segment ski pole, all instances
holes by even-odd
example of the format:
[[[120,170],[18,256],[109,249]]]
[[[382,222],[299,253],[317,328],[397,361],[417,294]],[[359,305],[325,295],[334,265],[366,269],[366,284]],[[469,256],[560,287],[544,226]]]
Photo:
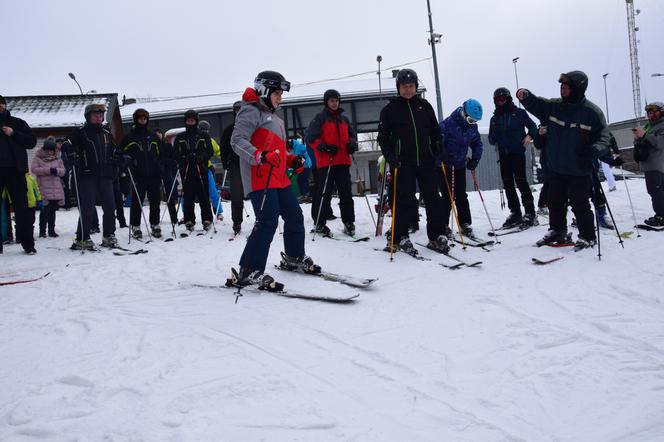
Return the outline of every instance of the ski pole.
[[[444,179],[447,187],[450,203],[459,232],[462,247],[465,251],[466,248],[458,219],[455,203],[453,195],[454,183],[454,166],[452,166],[452,187],[451,187],[447,177],[446,168],[443,162],[441,162],[441,166],[443,174]],[[452,223],[452,227],[455,225]]]
[[[84,254],[83,241],[83,222],[82,217],[83,219],[83,214],[81,210],[80,197],[80,190],[77,178],[76,165],[72,163],[72,173],[76,190],[77,207],[79,214],[80,241],[79,244],[81,248],[81,254]]]
[[[609,204],[608,199],[599,180],[598,172],[593,163],[595,179],[594,185],[598,186],[599,191],[604,201],[606,207],[611,219],[619,241],[620,245],[624,248],[624,243],[617,226],[616,222]],[[599,237],[599,227],[598,229],[598,239]],[[598,225],[599,223],[599,216],[598,218]],[[599,238],[598,241],[599,244]]]
[[[180,206],[183,204],[184,193],[184,188],[188,178],[189,163],[186,163],[185,169],[184,178],[180,174],[180,178],[182,182],[182,192],[179,197],[177,203],[175,217],[175,221],[172,225],[172,233],[173,237],[176,237],[175,226],[178,221],[178,215]],[[179,168],[178,171],[179,173]]]
[[[384,209],[384,194],[386,185],[387,169],[387,162],[383,168],[383,172],[381,177],[379,193],[379,207],[377,217],[378,217],[377,222],[375,234],[375,237],[382,236],[383,213]]]
[[[501,243],[496,235],[495,230],[489,215],[479,184],[477,179],[475,170],[471,170],[471,175],[473,179],[475,188],[477,191],[479,195],[486,215],[490,225],[492,231],[494,236],[496,239],[497,243]]]
[[[622,165],[620,166],[621,172],[621,177],[623,182],[624,182],[627,193],[630,206],[633,217],[634,223],[635,228],[637,232],[637,237],[641,237],[640,232],[634,209],[634,208],[629,190]]]
[[[134,180],[132,172],[129,166],[127,169],[136,197],[136,202],[139,206],[141,212],[142,218],[145,224],[147,233],[148,233],[149,241],[152,241],[152,237],[150,231],[150,227],[145,215],[143,208],[143,202],[139,195],[136,184]],[[131,236],[131,228],[130,231],[130,238]]]
[[[163,220],[163,218],[168,210],[168,205],[170,201],[177,181],[177,177],[179,176],[179,167],[174,178],[167,198],[166,200],[166,204],[167,208],[166,209],[160,217],[160,224]],[[164,184],[163,179],[162,177],[162,185]],[[165,185],[164,188],[165,190]]]
[[[209,197],[209,182],[207,189],[202,178],[202,174],[198,163],[196,163],[197,174],[198,174],[202,192],[208,196],[208,200],[211,212],[215,209],[210,198]],[[213,230],[216,235],[217,231],[215,223],[215,213],[212,213],[212,222]],[[199,204],[200,206],[200,202],[199,200]]]
[[[261,203],[259,210],[259,215],[262,215],[263,208],[265,203],[268,191],[269,185],[273,170],[274,166],[270,163],[270,168],[268,174],[266,185],[264,189],[263,195]],[[275,152],[279,152],[278,150]]]
[[[595,215],[597,227],[597,235],[598,255],[598,260],[601,261],[601,238],[600,231],[599,218],[599,214],[596,206],[595,211]]]
[[[364,195],[370,214],[373,223],[376,229],[377,224],[373,214],[368,197],[366,193],[366,189],[364,185],[362,187],[362,192]],[[359,189],[359,182],[360,184],[359,175],[359,171],[356,167],[356,181],[358,184],[358,191]],[[351,155],[353,163],[355,163],[355,160],[354,155]]]
[[[396,213],[397,205],[396,201],[397,189],[397,181],[398,167],[394,167],[393,188],[392,213],[391,233],[390,242],[390,261],[393,261],[394,250],[394,246],[395,230],[397,211]]]
[[[320,201],[319,205],[315,224],[314,229],[314,233],[312,237],[312,241],[314,242],[317,231],[318,225],[322,211],[322,207],[325,197],[326,190],[328,181],[330,174],[332,164],[330,159],[330,162],[328,166],[326,175],[323,188],[320,197]]]

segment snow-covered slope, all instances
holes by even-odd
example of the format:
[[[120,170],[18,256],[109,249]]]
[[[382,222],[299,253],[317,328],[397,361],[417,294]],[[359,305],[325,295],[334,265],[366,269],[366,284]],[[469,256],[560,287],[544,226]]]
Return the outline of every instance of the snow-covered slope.
[[[232,291],[180,287],[179,282],[221,283],[238,260],[254,218],[245,219],[243,237],[230,242],[230,221],[218,224],[219,234],[145,244],[149,254],[117,257],[108,252],[82,255],[68,250],[78,213],[58,211],[57,229],[62,237],[37,241],[38,255],[28,258],[16,245],[5,247],[0,280],[37,276],[50,270],[53,274],[37,282],[0,288],[0,440],[109,441],[349,441],[664,441],[664,305],[662,256],[664,233],[640,232],[620,246],[614,232],[601,232],[602,261],[597,260],[596,249],[575,253],[570,250],[538,249],[531,245],[547,231],[545,225],[503,239],[492,251],[455,247],[455,255],[484,262],[482,267],[451,271],[436,264],[444,258],[423,250],[432,262],[421,262],[399,253],[391,263],[388,254],[372,250],[385,244],[383,238],[355,244],[307,236],[307,252],[327,270],[381,278],[354,303],[339,305],[247,293],[236,302]],[[331,294],[349,289],[334,282],[273,270],[272,274],[295,290]],[[633,225],[623,182],[608,196],[621,230]],[[650,202],[642,180],[629,181],[639,221],[651,215]],[[364,198],[355,199],[358,233],[371,234],[373,226]],[[476,232],[485,238],[489,227],[477,193],[470,194]],[[495,226],[508,214],[500,211],[498,192],[485,193]],[[565,259],[547,266],[534,266],[530,257],[564,253]],[[277,233],[269,260],[276,265],[283,246]],[[122,245],[127,245],[127,230],[117,231]],[[341,220],[330,222],[333,231],[341,232]],[[424,227],[413,238],[425,242]],[[304,206],[308,229],[310,206]]]

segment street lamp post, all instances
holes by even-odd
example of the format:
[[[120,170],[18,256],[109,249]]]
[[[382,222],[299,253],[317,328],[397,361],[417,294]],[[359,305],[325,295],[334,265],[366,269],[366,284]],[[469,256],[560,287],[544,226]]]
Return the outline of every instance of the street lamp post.
[[[379,98],[382,99],[382,95],[381,76],[381,71],[380,64],[382,60],[382,56],[380,55],[379,54],[376,58],[376,60],[378,64],[378,71],[377,71],[379,87]]]
[[[428,40],[432,50],[432,59],[434,70],[434,75],[436,94],[438,118],[441,122],[443,118],[443,111],[441,94],[439,76],[437,62],[437,57],[435,48],[435,44],[440,43],[442,36],[441,34],[434,33],[433,29],[431,8],[430,7],[430,2],[431,1],[427,0],[427,4],[429,25],[429,33],[430,35]]]
[[[76,78],[74,74],[70,72],[68,75],[77,85],[79,89],[81,95],[83,95],[83,93],[82,89],[80,85],[76,79]]]
[[[516,84],[516,89],[518,92],[519,86],[518,76],[517,67],[517,61],[518,61],[520,57],[516,57],[512,59],[512,60],[514,67],[515,76]],[[521,107],[520,101],[519,103],[519,107]]]
[[[611,123],[610,122],[609,113],[608,99],[607,88],[606,78],[610,74],[606,73],[602,75],[604,83],[605,101],[606,112],[606,116],[607,124]]]

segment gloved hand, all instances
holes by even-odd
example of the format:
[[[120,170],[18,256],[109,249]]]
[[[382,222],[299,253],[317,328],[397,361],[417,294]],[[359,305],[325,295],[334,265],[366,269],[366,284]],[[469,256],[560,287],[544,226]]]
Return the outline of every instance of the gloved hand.
[[[304,170],[305,166],[305,158],[301,155],[296,156],[294,155],[289,155],[289,167],[293,169],[294,174],[299,174]]]
[[[349,139],[346,146],[348,154],[352,155],[353,154],[358,150],[358,144],[356,140],[354,139]]]
[[[319,152],[325,153],[329,153],[330,155],[334,155],[338,152],[338,148],[336,145],[320,144],[317,149],[319,150]]]
[[[615,156],[615,157],[606,162],[611,166],[618,167],[619,167],[623,165],[623,161],[621,157],[619,156]]]
[[[436,159],[445,164],[449,164],[449,156],[442,142],[440,141],[439,141],[434,144],[433,149],[434,154],[435,158]]]
[[[58,175],[58,171],[56,167],[51,167],[50,170],[50,174],[56,176]]]
[[[268,164],[274,167],[279,167],[281,163],[281,158],[279,150],[267,151],[257,150],[255,156],[256,160],[261,164]]]
[[[385,156],[386,161],[390,166],[391,170],[393,170],[399,167],[400,167],[400,162],[397,156],[393,154],[388,154],[386,155]]]
[[[121,160],[123,167],[128,167],[132,165],[135,165],[133,157],[127,154],[123,154],[121,157]]]
[[[478,161],[474,159],[468,157],[466,167],[469,170],[475,170],[478,164]]]

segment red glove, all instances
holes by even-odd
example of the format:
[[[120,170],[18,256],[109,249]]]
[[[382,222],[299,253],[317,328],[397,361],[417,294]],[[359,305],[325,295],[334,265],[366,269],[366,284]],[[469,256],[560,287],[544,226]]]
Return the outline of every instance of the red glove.
[[[288,161],[289,167],[293,169],[294,174],[300,174],[304,169],[305,163],[305,159],[302,155],[297,156],[290,154],[288,156]]]
[[[269,151],[265,151],[257,150],[255,154],[256,160],[261,164],[268,164],[274,167],[279,167],[281,163],[281,158],[279,150]]]

